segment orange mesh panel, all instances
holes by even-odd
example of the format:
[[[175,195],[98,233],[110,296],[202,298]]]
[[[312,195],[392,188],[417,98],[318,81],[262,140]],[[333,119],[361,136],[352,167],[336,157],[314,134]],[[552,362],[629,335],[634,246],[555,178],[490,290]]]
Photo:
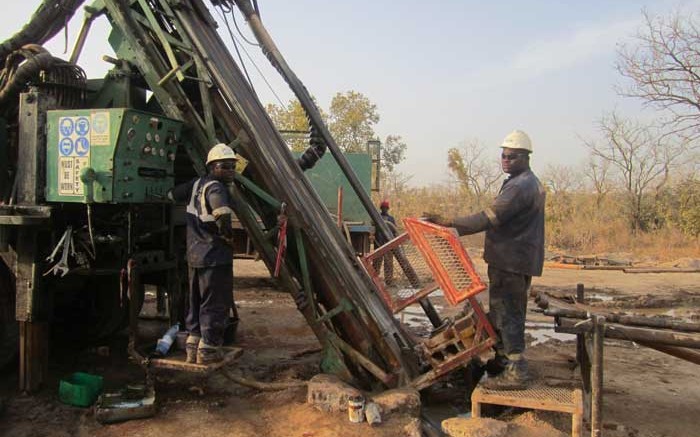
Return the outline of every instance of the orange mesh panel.
[[[435,280],[439,285],[450,305],[456,305],[460,302],[486,289],[486,287],[475,270],[470,258],[456,235],[451,229],[408,217],[403,222],[410,239],[420,251]]]
[[[471,262],[459,239],[449,229],[412,219],[406,219],[404,222],[409,233],[403,234],[363,258],[363,263],[380,291],[383,298],[392,312],[397,313],[408,306],[436,291],[442,291],[449,304],[454,305],[484,290],[485,286],[475,271]]]

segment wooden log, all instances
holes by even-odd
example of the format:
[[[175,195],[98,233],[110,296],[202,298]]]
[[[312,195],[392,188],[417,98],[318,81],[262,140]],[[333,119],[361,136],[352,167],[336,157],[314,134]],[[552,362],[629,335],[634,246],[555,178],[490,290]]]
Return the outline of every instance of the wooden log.
[[[602,266],[591,265],[582,266],[584,270],[604,270],[619,271],[623,271],[628,267],[624,266],[608,266],[610,265]]]
[[[555,262],[544,262],[544,267],[548,268],[563,269],[580,270],[584,268],[584,266],[579,264],[571,264]]]
[[[559,299],[541,293],[536,297],[536,302],[541,308],[545,309],[545,315],[566,317],[583,319],[588,317],[592,314],[604,316],[608,322],[617,323],[625,325],[664,329],[668,329],[685,332],[700,332],[700,323],[683,322],[664,317],[657,317],[635,316],[607,312],[595,307],[578,304],[574,305],[565,302]]]
[[[700,365],[700,351],[693,350],[679,347],[662,345],[653,343],[640,341],[641,342],[637,342],[642,345],[659,351],[673,356],[696,364]]]
[[[593,324],[593,353],[591,371],[591,437],[600,437],[602,434],[602,427],[603,423],[602,414],[603,398],[602,400],[603,388],[603,370],[604,338],[606,330],[605,318],[600,316],[595,316],[592,318]]]
[[[605,337],[638,342],[644,342],[681,347],[686,347],[700,349],[700,335],[692,333],[681,333],[669,330],[663,330],[622,325],[613,323],[606,324]],[[581,320],[559,316],[559,324],[556,328],[557,332],[577,334],[585,331],[588,328],[582,327],[575,327]]]
[[[700,273],[700,269],[696,268],[624,268],[624,273],[678,273]]]

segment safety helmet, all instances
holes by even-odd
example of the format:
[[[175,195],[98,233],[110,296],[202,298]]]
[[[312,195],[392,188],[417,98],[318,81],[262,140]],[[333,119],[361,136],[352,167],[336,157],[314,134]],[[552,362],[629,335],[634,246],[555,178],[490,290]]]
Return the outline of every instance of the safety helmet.
[[[219,143],[214,146],[209,150],[206,163],[207,165],[213,162],[223,160],[237,160],[238,158],[235,153],[230,147],[223,143]]]
[[[507,135],[502,143],[501,148],[505,148],[518,149],[525,150],[531,153],[533,152],[532,144],[530,139],[528,135],[523,131],[519,130],[515,130]]]
[[[387,208],[387,210],[390,206],[389,201],[385,199],[380,204],[380,208]]]

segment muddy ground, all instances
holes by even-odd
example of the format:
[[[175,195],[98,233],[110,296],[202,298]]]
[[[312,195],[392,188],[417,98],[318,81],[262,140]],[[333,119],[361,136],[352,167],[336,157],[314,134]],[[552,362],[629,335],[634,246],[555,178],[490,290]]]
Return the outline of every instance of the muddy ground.
[[[385,418],[383,425],[372,428],[365,424],[350,424],[346,415],[323,413],[305,404],[305,388],[265,393],[239,386],[219,375],[203,378],[174,373],[160,373],[156,382],[159,409],[156,417],[108,425],[97,424],[92,410],[67,406],[58,401],[57,388],[59,379],[76,370],[104,375],[107,390],[143,380],[143,371],[125,357],[126,338],[121,334],[98,349],[53,351],[48,385],[41,393],[30,396],[17,393],[17,375],[14,369],[6,369],[0,378],[0,436],[26,437],[57,436],[150,436],[154,437],[221,436],[288,436],[311,437],[338,436],[401,436],[411,419],[402,416]],[[604,435],[618,437],[699,436],[697,416],[700,412],[700,379],[698,366],[628,342],[605,340]],[[318,372],[318,343],[288,295],[276,290],[262,262],[236,261],[235,295],[241,319],[237,344],[246,350],[233,369],[260,380],[308,379]],[[543,276],[534,280],[533,289],[573,295],[577,283],[583,283],[597,305],[612,307],[632,313],[661,314],[700,322],[700,274],[626,274],[616,271],[590,271],[546,269]],[[573,336],[555,335],[552,329],[552,319],[534,311],[536,306],[532,302],[528,317],[529,348],[527,353],[537,377],[572,385],[578,384],[578,375],[571,365],[575,352]],[[569,418],[561,414],[508,409],[504,411],[485,411],[519,426],[513,436],[555,436],[570,432]],[[442,386],[449,394],[440,396],[440,388],[424,397],[435,404],[425,409],[435,419],[467,413],[466,395],[450,383]],[[415,326],[427,323],[418,314],[406,313],[403,320]],[[485,278],[485,266],[477,262],[477,266]]]

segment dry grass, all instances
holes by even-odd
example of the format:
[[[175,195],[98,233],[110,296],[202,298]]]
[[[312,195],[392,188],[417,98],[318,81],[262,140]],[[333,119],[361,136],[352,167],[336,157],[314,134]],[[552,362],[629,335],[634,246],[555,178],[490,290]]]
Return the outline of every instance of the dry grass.
[[[680,230],[666,226],[650,232],[633,232],[630,228],[620,201],[612,196],[597,202],[595,196],[583,193],[566,193],[554,194],[550,193],[547,198],[546,216],[546,245],[550,251],[575,255],[624,253],[633,259],[660,262],[672,261],[681,258],[700,258],[700,239],[684,235]],[[437,185],[428,187],[414,188],[403,187],[395,192],[382,193],[381,198],[389,198],[392,202],[392,213],[399,223],[402,218],[419,216],[425,212],[439,213],[445,217],[453,217],[467,214],[480,210],[480,204],[488,204],[488,199],[477,203],[465,201],[466,197],[455,186]],[[483,246],[483,236],[474,236],[462,241],[472,247]]]

